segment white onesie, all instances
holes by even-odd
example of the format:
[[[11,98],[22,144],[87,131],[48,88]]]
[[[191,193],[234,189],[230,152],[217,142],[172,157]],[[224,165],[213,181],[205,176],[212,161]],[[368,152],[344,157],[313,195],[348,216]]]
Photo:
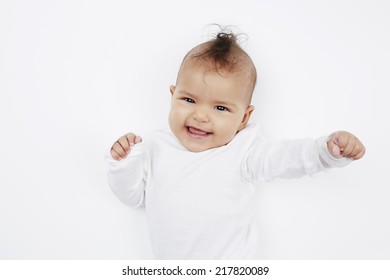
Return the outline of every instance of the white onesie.
[[[224,146],[196,153],[186,150],[169,129],[159,130],[144,138],[142,142],[134,146],[126,159],[119,161],[113,160],[109,154],[105,157],[109,165],[108,177],[109,183],[113,191],[122,202],[135,207],[144,206],[146,210],[153,251],[156,259],[252,259],[256,250],[257,232],[252,210],[254,189],[253,183],[271,180],[275,178],[289,178],[310,175],[330,167],[342,167],[349,163],[349,159],[335,159],[328,151],[326,144],[327,137],[322,137],[315,140],[309,139],[285,141],[273,143],[266,142],[259,134],[257,125],[251,124],[236,135],[232,141]]]

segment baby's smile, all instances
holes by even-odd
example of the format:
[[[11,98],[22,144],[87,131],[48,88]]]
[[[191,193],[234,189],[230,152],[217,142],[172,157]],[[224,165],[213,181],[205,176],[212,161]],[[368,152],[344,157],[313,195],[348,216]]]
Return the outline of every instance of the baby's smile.
[[[213,133],[206,131],[202,130],[198,128],[191,126],[186,126],[187,133],[193,138],[202,139],[211,135]]]

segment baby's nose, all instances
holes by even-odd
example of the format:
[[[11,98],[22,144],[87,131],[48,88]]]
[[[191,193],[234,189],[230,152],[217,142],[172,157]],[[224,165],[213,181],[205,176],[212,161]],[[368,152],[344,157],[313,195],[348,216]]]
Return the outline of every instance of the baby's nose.
[[[196,109],[193,115],[193,118],[199,122],[208,122],[210,121],[210,117],[208,111],[206,109],[202,108],[197,108],[199,109]]]

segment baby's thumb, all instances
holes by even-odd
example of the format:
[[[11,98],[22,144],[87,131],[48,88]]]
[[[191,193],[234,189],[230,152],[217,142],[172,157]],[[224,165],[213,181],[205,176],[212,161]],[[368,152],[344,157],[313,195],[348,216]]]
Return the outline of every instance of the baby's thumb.
[[[337,158],[341,158],[342,157],[341,155],[341,151],[338,145],[334,143],[333,144],[332,150],[331,152],[333,156]]]
[[[328,143],[328,147],[329,151],[332,155],[333,156],[337,158],[341,158],[342,157],[341,153],[341,149],[340,149],[337,137],[336,138],[334,134],[329,141]]]

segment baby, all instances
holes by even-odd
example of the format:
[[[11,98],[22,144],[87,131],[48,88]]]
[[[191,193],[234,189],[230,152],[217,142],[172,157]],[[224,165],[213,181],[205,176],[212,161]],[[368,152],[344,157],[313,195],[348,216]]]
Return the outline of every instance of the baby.
[[[185,56],[178,74],[176,84],[170,87],[172,99],[169,117],[169,129],[163,129],[152,133],[143,140],[135,134],[129,133],[121,137],[115,142],[106,158],[109,165],[108,178],[112,190],[123,203],[136,207],[145,206],[153,251],[157,259],[250,259],[255,257],[257,235],[253,207],[254,183],[269,181],[275,178],[289,178],[310,175],[328,168],[345,166],[352,160],[360,159],[366,153],[363,144],[352,134],[342,131],[316,139],[295,140],[273,143],[266,142],[259,134],[257,125],[247,123],[255,107],[250,104],[256,81],[256,69],[248,54],[238,45],[235,34],[220,32],[215,38],[194,48]]]

